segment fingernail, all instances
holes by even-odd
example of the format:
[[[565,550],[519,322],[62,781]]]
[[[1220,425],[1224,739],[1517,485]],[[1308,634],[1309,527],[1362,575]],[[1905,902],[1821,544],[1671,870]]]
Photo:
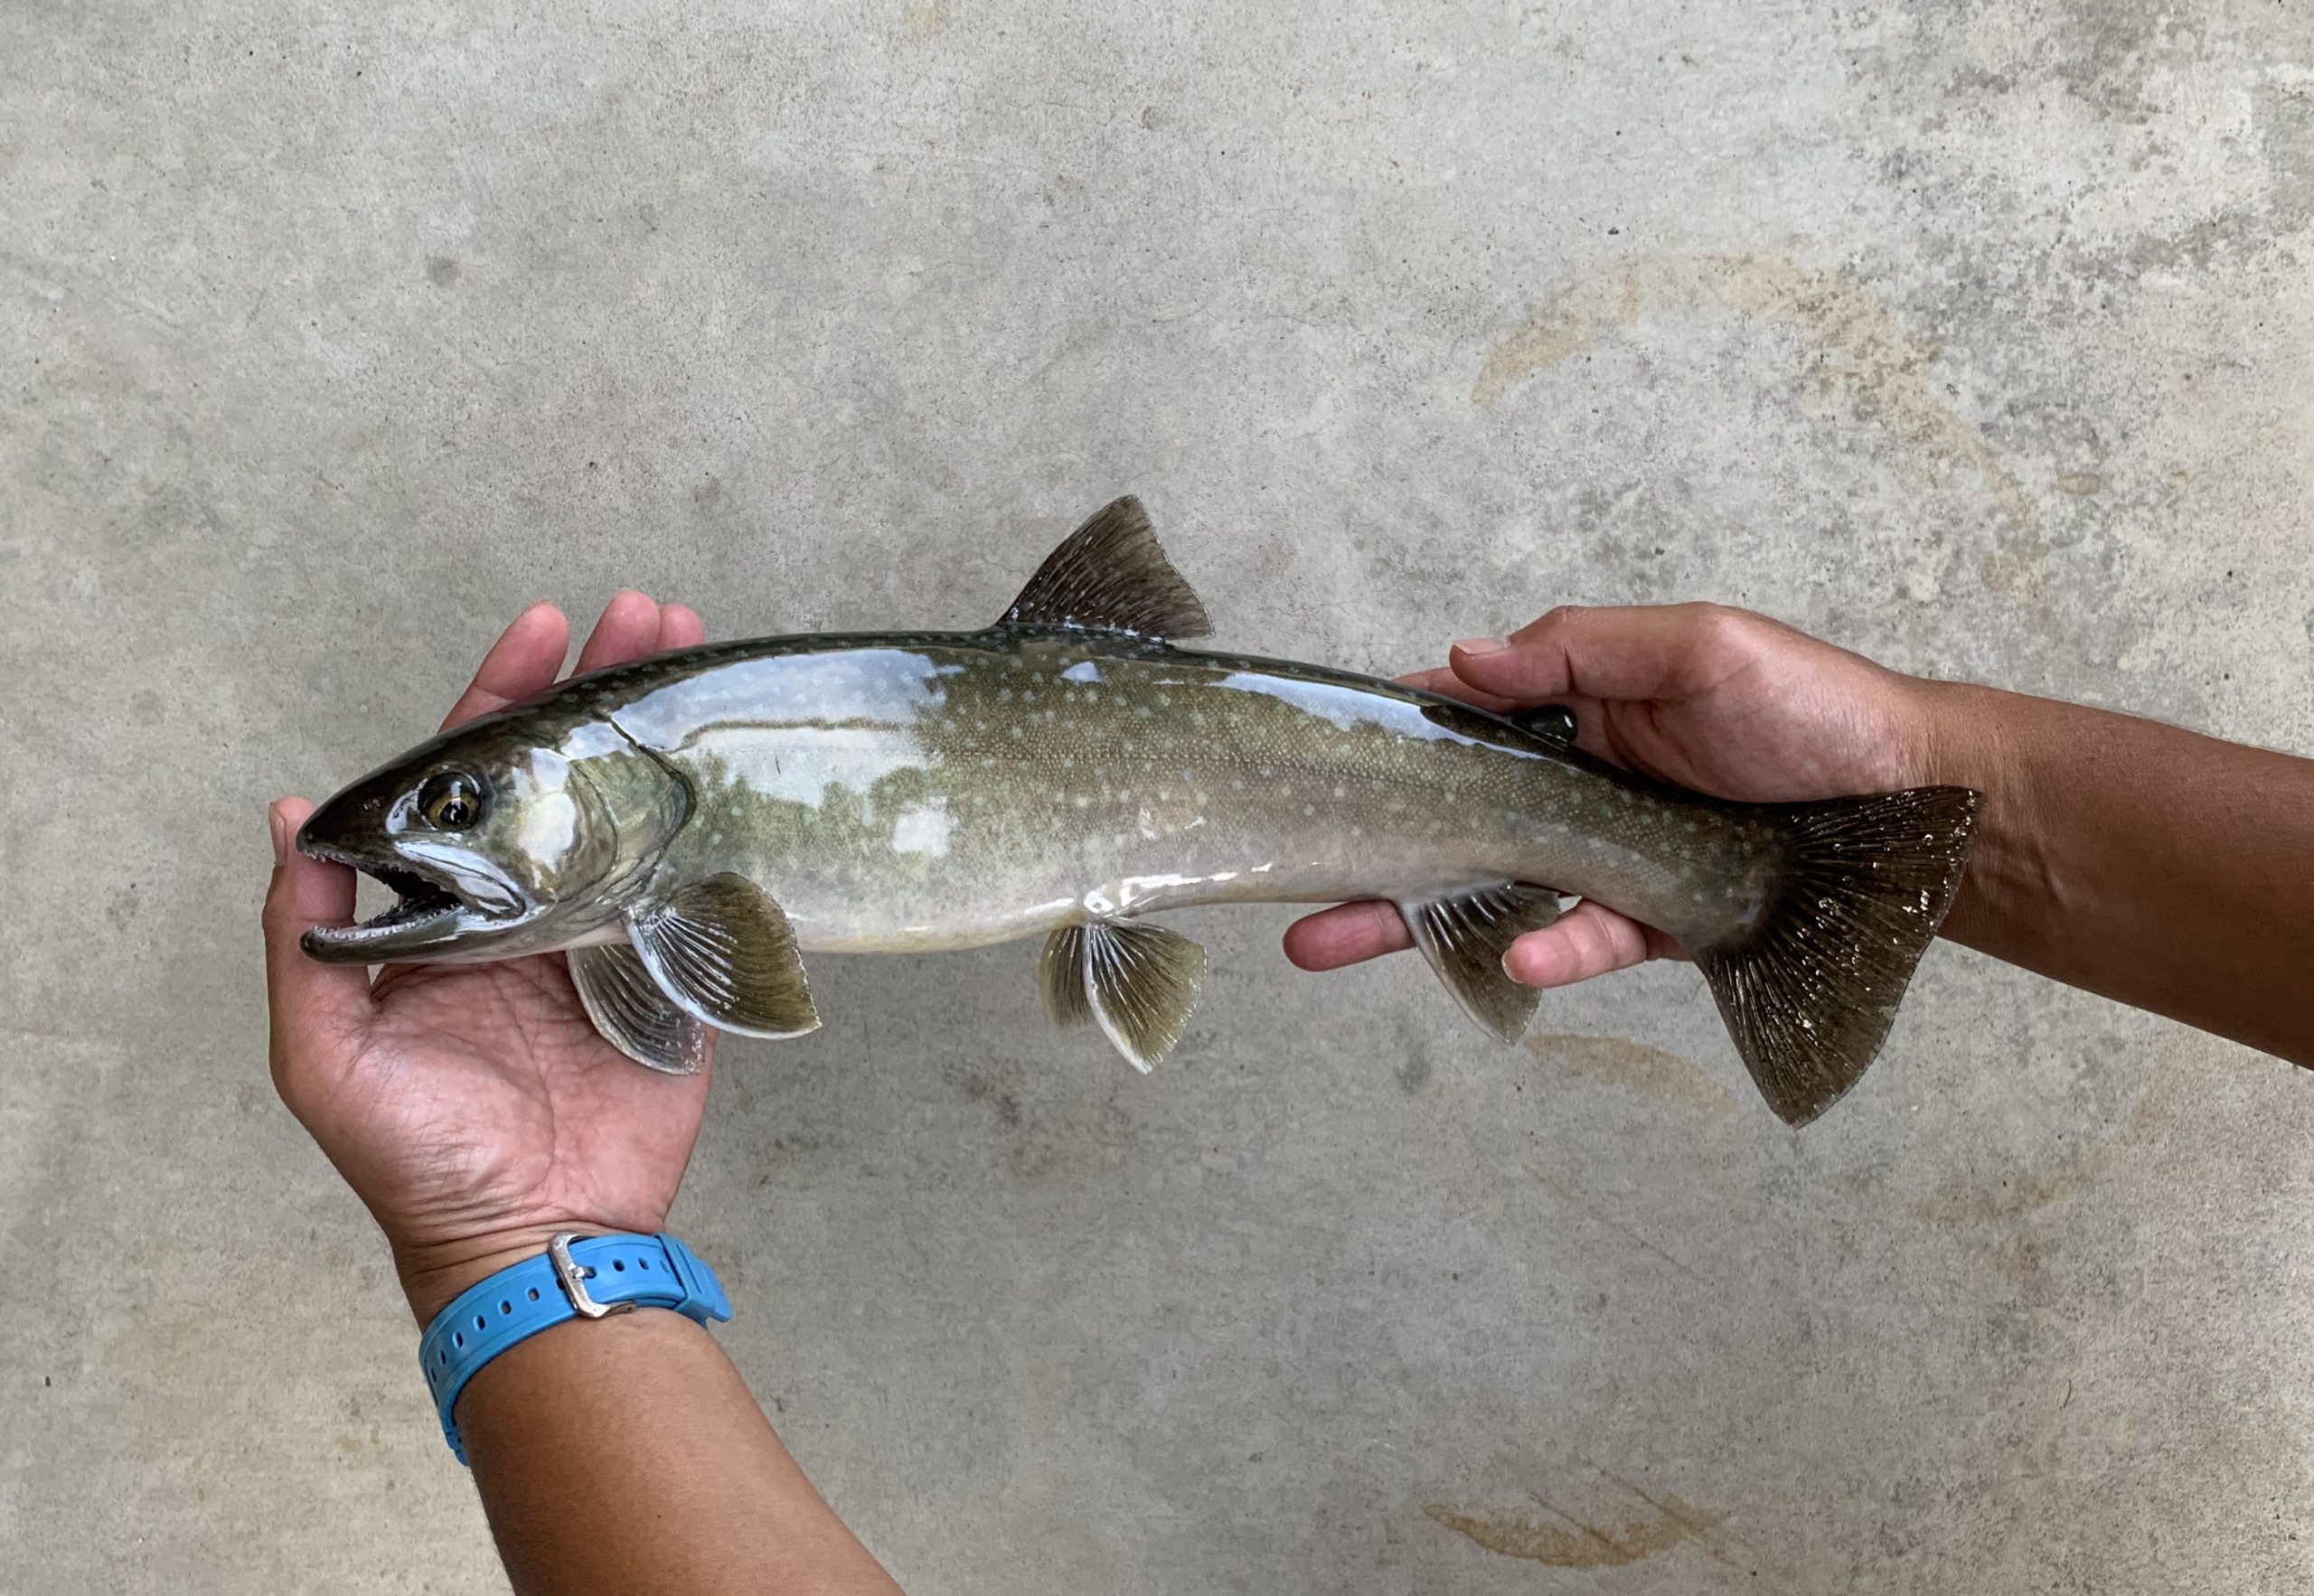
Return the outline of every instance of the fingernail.
[[[276,866],[286,863],[289,850],[290,835],[286,818],[279,810],[277,804],[268,805],[268,826]]]
[[[1482,657],[1500,652],[1510,647],[1505,639],[1497,637],[1460,640],[1453,644],[1453,650],[1467,656]]]
[[[1527,987],[1540,988],[1546,984],[1548,970],[1547,965],[1541,965],[1534,956],[1523,952],[1515,942],[1502,955],[1500,962],[1504,974],[1516,983]]]

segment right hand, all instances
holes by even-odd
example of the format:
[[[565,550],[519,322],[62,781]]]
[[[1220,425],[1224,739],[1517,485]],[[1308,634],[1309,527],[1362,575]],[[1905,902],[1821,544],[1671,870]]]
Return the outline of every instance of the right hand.
[[[1921,682],[1755,614],[1711,604],[1554,610],[1507,638],[1456,643],[1448,666],[1404,678],[1406,683],[1508,714],[1556,701],[1575,713],[1579,747],[1659,781],[1716,797],[1747,802],[1787,802],[1885,792],[1924,784],[1933,749]],[[1538,989],[1570,984],[1653,958],[1687,956],[1666,934],[1586,900],[1547,928],[1520,936],[1502,961],[1512,979]],[[1331,970],[1413,945],[1395,906],[1363,901],[1339,906],[1300,919],[1284,934],[1286,955],[1304,970]]]

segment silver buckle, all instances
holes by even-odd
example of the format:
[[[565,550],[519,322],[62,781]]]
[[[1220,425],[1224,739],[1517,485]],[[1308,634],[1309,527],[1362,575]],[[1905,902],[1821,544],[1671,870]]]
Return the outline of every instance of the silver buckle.
[[[579,1238],[575,1232],[556,1234],[548,1243],[548,1256],[558,1279],[577,1313],[590,1319],[633,1310],[633,1301],[605,1304],[593,1300],[583,1282],[597,1272],[592,1267],[577,1263],[570,1251],[570,1244]]]

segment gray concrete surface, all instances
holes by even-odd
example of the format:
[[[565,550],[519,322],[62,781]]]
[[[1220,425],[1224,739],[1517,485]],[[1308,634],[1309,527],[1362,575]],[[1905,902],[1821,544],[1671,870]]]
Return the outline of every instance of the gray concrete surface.
[[[2303,6],[2207,3],[1134,7],[900,0],[867,6],[13,1],[0,18],[0,660],[6,680],[0,959],[1,1589],[31,1591],[485,1591],[503,1588],[468,1483],[437,1441],[381,1245],[266,1084],[254,925],[269,795],[322,793],[427,729],[498,624],[541,595],[588,613],[621,583],[697,602],[715,633],[981,623],[1082,512],[1137,490],[1234,644],[1358,667],[1403,667],[1557,601],[1726,597],[1910,666],[2131,707],[2239,737],[2314,748],[2313,408],[2314,40]],[[1218,972],[1183,1055],[1147,1081],[1039,1020],[1029,951],[815,964],[823,1035],[731,1047],[676,1226],[721,1267],[740,1310],[725,1339],[817,1481],[913,1590],[957,1592],[2240,1591],[2309,1589],[2314,1084],[2277,1063],[1942,948],[1867,1086],[1800,1137],[1756,1107],[1693,972],[1660,967],[1551,998],[1527,1051],[1487,1045],[1411,964],[1312,981],[1275,951],[1283,913],[1198,915]]]

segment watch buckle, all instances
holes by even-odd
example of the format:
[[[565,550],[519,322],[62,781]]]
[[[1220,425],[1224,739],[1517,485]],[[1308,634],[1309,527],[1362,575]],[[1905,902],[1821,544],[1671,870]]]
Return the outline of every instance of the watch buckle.
[[[578,1263],[571,1253],[570,1244],[579,1238],[576,1233],[564,1232],[552,1236],[548,1244],[548,1256],[558,1280],[575,1310],[580,1316],[592,1319],[633,1310],[635,1304],[631,1301],[606,1304],[596,1300],[588,1292],[584,1282],[597,1272],[590,1266]]]

